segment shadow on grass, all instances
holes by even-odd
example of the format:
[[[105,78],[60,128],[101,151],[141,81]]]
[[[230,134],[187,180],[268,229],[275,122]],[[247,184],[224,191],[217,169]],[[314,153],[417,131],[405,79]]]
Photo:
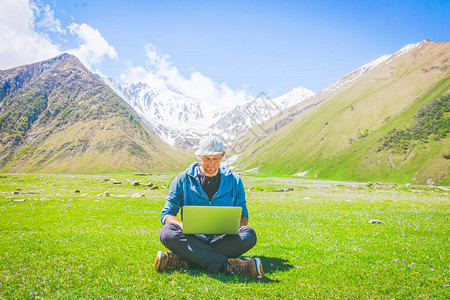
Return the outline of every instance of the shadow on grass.
[[[225,283],[234,283],[232,284],[241,283],[257,282],[266,283],[277,283],[281,281],[277,280],[273,280],[265,276],[278,272],[282,272],[287,271],[293,268],[294,266],[290,264],[288,260],[283,259],[275,257],[258,256],[261,260],[263,267],[264,273],[264,277],[260,279],[255,279],[253,278],[235,275],[230,275],[222,273],[216,274],[212,274],[196,268],[192,268],[186,273],[194,277],[206,275],[214,279],[219,280]]]
[[[276,257],[272,257],[258,256],[260,258],[263,265],[265,275],[266,274],[271,274],[277,272],[282,272],[287,271],[293,268],[294,268],[294,266],[290,264],[288,260]]]

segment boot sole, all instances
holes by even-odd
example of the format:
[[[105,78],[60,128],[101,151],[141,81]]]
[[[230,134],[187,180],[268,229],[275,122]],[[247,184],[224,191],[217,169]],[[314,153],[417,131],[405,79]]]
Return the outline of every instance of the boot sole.
[[[254,258],[253,260],[255,261],[257,272],[258,272],[258,276],[264,276],[263,271],[263,269],[261,261],[259,258]]]
[[[160,265],[163,257],[164,251],[158,251],[155,262],[154,269],[158,271],[159,271]]]

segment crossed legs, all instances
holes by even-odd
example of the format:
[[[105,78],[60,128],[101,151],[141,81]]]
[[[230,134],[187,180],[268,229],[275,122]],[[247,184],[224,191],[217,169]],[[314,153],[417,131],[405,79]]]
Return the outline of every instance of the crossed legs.
[[[167,223],[161,228],[160,235],[160,239],[164,246],[187,261],[191,262],[212,273],[217,273],[222,271],[228,258],[234,258],[243,254],[249,250],[255,245],[257,240],[255,231],[249,226],[241,226],[237,235],[219,235],[211,236],[199,235],[183,234],[181,228],[177,225],[173,223]]]

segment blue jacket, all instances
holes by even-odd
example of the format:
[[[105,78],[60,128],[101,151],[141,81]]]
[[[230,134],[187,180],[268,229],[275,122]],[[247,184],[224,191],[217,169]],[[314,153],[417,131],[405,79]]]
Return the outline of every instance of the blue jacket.
[[[221,174],[221,179],[219,188],[210,201],[208,197],[201,186],[198,176],[198,170],[199,162],[194,162],[183,172],[178,174],[175,179],[171,182],[165,205],[161,213],[161,223],[165,224],[166,219],[169,215],[176,216],[181,208],[186,205],[207,206],[238,206],[242,207],[242,215],[248,217],[248,213],[246,205],[245,193],[242,181],[239,176],[232,173],[228,168],[222,166],[218,167]],[[181,218],[183,213],[181,210]]]

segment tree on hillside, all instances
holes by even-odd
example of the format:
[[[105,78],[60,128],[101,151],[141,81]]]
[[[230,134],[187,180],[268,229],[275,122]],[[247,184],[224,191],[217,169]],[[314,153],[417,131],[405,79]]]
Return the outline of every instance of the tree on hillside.
[[[424,106],[419,109],[414,117],[415,122],[409,127],[402,129],[395,128],[392,130],[384,137],[379,140],[380,144],[378,151],[387,150],[396,153],[405,153],[419,143],[428,143],[430,139],[438,141],[447,137],[450,129],[450,94],[446,94],[432,100],[429,104]]]

